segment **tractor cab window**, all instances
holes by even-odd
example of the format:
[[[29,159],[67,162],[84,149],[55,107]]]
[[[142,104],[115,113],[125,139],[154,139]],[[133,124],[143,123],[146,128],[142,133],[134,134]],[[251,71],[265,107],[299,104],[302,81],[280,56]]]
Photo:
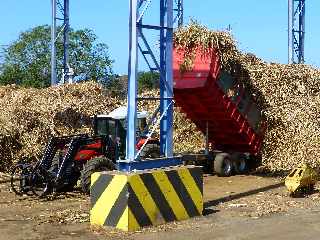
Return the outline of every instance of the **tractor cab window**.
[[[116,124],[115,120],[111,119],[102,118],[98,118],[96,121],[96,134],[100,136],[111,136],[115,137],[116,133]]]
[[[146,122],[146,118],[141,118],[137,119],[137,130],[141,133],[143,132],[147,124]]]
[[[108,119],[101,119],[97,118],[95,124],[96,124],[95,129],[95,134],[100,136],[104,136],[108,135],[107,120]]]
[[[126,119],[120,119],[120,124],[125,131],[127,128],[127,123]]]
[[[137,121],[137,131],[138,131],[142,132],[145,128],[147,124],[146,119],[147,118],[138,118]],[[121,125],[124,130],[127,130],[127,123],[126,119],[121,119],[120,122]]]
[[[116,124],[115,120],[109,119],[108,122],[108,126],[107,124],[108,128],[108,134],[113,140],[116,136]]]

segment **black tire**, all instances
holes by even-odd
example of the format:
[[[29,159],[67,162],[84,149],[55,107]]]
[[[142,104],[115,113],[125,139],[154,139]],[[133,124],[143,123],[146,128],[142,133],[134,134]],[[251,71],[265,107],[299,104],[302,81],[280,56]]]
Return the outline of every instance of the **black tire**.
[[[140,158],[143,159],[151,159],[160,158],[160,148],[159,144],[153,143],[147,143],[143,149],[142,150],[140,154]]]
[[[73,191],[74,187],[75,187],[80,176],[80,172],[79,171],[75,171],[73,166],[71,165],[73,164],[72,162],[68,164],[70,165],[65,167],[69,168],[73,168],[71,170],[71,174],[68,178],[68,182],[67,180],[65,183],[58,186],[54,186],[57,188],[55,190],[58,192],[66,192]],[[52,160],[52,163],[50,169],[49,167],[49,172],[52,176],[54,179],[57,176],[59,168],[61,161],[61,154],[58,152],[57,152]]]
[[[214,162],[214,170],[217,174],[218,176],[223,177],[228,177],[232,175],[233,167],[232,161],[230,155],[226,153],[220,153],[216,155]]]
[[[16,194],[18,195],[22,195],[24,194],[28,195],[32,195],[31,191],[30,180],[31,175],[32,171],[32,166],[28,164],[18,164],[12,169],[11,174],[10,182],[12,191]]]
[[[32,191],[34,195],[38,196],[40,198],[44,197],[50,193],[52,192],[52,186],[51,177],[48,171],[40,166],[37,166],[33,171],[31,177],[31,191]]]
[[[253,156],[255,155],[250,155],[250,157],[248,163],[248,168],[251,172],[251,170],[255,170],[258,167],[262,165],[262,157],[261,155]]]
[[[236,174],[244,174],[248,173],[249,169],[248,159],[246,158],[245,154],[241,153],[233,153],[231,156],[233,163],[234,170]]]
[[[91,193],[90,192],[91,180],[91,176],[94,172],[105,171],[110,171],[115,169],[115,164],[109,159],[105,157],[95,157],[97,158],[93,158],[87,162],[84,166],[82,171],[81,172],[81,187],[83,192],[87,194]]]

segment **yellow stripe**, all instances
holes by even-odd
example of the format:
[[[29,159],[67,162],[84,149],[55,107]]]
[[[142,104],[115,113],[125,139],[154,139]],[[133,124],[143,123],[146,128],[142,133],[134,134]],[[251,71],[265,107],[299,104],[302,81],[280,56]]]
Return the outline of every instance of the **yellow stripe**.
[[[101,173],[100,172],[96,172],[92,174],[91,177],[91,186],[93,186],[93,185],[101,175]]]
[[[129,208],[128,209],[128,217],[129,215],[128,221],[129,225],[128,223],[128,230],[131,231],[135,231],[140,229],[141,228],[137,221],[135,217]]]
[[[129,231],[129,217],[128,206],[127,206],[118,223],[116,227],[116,228],[120,229],[124,231]]]
[[[108,186],[104,191],[93,207],[90,212],[90,220],[92,224],[103,225],[111,209],[115,203],[115,202],[119,196],[120,193],[127,182],[127,176],[123,175],[115,175],[112,180]]]
[[[129,181],[130,185],[131,186],[139,201],[140,202],[151,221],[154,226],[161,217],[158,216],[161,215],[159,210],[152,198],[149,192],[145,186],[139,175],[135,175],[135,176],[130,177]]]
[[[151,174],[155,177],[155,179],[166,199],[168,203],[173,211],[175,215],[178,220],[188,219],[189,217],[181,201],[170,182],[164,171],[157,171]]]
[[[185,168],[182,168],[178,170],[178,173],[180,177],[189,194],[196,206],[200,214],[202,213],[203,209],[203,199],[202,194],[190,173],[189,169]]]

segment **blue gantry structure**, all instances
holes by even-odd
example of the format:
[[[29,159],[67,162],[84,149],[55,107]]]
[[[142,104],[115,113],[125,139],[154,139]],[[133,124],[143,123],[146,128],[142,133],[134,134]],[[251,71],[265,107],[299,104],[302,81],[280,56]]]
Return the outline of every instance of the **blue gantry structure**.
[[[129,52],[128,75],[127,131],[126,146],[126,161],[119,161],[119,169],[127,171],[134,169],[143,169],[172,166],[181,164],[181,158],[173,156],[173,108],[174,104],[173,95],[173,72],[172,68],[173,38],[173,32],[175,24],[179,25],[183,25],[183,4],[182,0],[160,0],[156,1],[148,0],[130,0],[129,35]],[[149,161],[140,161],[139,156],[136,152],[136,127],[137,101],[153,101],[159,100],[160,141],[160,149],[161,159]],[[139,51],[151,72],[159,72],[160,76],[160,96],[148,98],[137,98],[137,80],[139,60]],[[151,4],[159,4],[160,19],[158,25],[152,25],[145,22],[144,17]],[[158,39],[160,52],[156,53],[152,47],[155,46],[148,41],[147,31],[157,31],[159,35]]]
[[[62,83],[64,83],[68,77],[72,77],[71,69],[69,65],[69,33],[70,29],[69,16],[69,0],[51,0],[52,8],[52,13],[51,36],[51,86],[55,85],[60,82],[57,78],[57,44],[59,41],[61,34],[63,39],[62,41],[63,47],[63,60],[62,79]],[[61,28],[59,32],[57,29],[57,24],[61,21]]]
[[[173,80],[172,67],[173,33],[174,27],[183,25],[183,0],[129,0],[130,4],[129,25],[129,51],[128,74],[128,101],[126,149],[126,160],[119,161],[118,165],[119,170],[128,171],[135,169],[142,169],[162,167],[180,165],[181,159],[173,156]],[[154,101],[159,100],[159,107],[154,115],[155,116],[159,115],[160,129],[160,149],[162,158],[155,161],[139,161],[139,155],[136,151],[136,129],[137,101]],[[70,28],[69,19],[69,0],[51,0],[52,4],[51,48],[51,85],[56,85],[59,81],[57,78],[57,62],[56,45],[61,34],[63,34],[63,66],[62,83],[65,83],[65,77],[70,75],[69,57],[68,53],[69,43],[69,32]],[[160,96],[148,98],[137,98],[137,79],[139,59],[139,52],[149,68],[151,72],[158,72],[160,75]],[[158,3],[160,15],[159,23],[156,25],[149,24],[144,21],[144,17],[150,6]],[[152,43],[148,40],[148,31],[154,31],[158,32],[159,38],[158,40],[160,52],[155,51],[153,46],[158,43]],[[60,32],[57,31],[57,21],[62,21],[62,27]]]
[[[304,56],[305,34],[305,0],[288,0],[288,64],[295,63],[304,63]]]

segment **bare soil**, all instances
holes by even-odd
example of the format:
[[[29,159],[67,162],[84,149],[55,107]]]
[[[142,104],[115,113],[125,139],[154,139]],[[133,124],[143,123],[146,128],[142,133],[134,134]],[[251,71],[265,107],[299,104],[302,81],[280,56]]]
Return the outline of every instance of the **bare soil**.
[[[320,219],[320,194],[318,190],[309,195],[298,198],[289,197],[280,178],[264,176],[235,176],[228,178],[220,178],[216,176],[206,175],[204,179],[204,193],[205,207],[204,216],[180,222],[176,222],[145,229],[132,233],[126,233],[109,228],[91,227],[89,221],[89,198],[77,191],[59,196],[53,200],[41,200],[27,196],[19,197],[10,191],[6,176],[0,173],[0,239],[13,240],[48,239],[84,239],[88,240],[95,239],[176,239],[254,239],[319,239],[320,233],[319,223]]]

